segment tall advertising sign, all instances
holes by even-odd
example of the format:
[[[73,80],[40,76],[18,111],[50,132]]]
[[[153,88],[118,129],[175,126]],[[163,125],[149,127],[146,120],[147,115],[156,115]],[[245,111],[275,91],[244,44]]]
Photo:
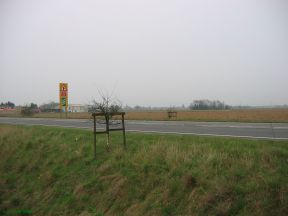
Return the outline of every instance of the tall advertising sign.
[[[60,110],[62,113],[63,108],[65,108],[65,112],[67,113],[68,105],[68,83],[60,83],[59,86],[59,97],[60,103],[59,101],[60,106]]]

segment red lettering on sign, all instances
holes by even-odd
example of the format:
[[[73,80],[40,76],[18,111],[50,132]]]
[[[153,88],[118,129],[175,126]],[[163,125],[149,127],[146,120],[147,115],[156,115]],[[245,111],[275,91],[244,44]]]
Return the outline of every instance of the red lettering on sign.
[[[66,97],[67,95],[67,91],[62,91],[61,94],[61,96]]]

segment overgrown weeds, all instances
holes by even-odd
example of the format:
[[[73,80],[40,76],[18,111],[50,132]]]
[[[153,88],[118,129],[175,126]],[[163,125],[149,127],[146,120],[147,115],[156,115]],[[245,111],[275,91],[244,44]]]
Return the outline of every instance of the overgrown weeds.
[[[121,133],[112,134],[111,141],[112,147],[110,152],[105,151],[105,136],[98,136],[97,151],[97,160],[93,159],[92,143],[93,141],[92,132],[83,130],[40,127],[8,126],[0,125],[0,204],[1,214],[13,215],[17,210],[31,210],[34,215],[288,215],[288,186],[287,181],[288,161],[288,141],[277,141],[203,137],[176,135],[156,135],[129,133],[127,138],[128,148],[126,152],[122,147],[122,140]]]

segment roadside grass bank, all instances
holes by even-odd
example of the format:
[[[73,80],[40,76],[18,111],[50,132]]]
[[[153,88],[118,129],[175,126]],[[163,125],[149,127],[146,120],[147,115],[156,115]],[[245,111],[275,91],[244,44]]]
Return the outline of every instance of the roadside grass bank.
[[[170,120],[189,121],[193,121],[232,122],[271,122],[288,123],[288,109],[240,109],[238,110],[217,110],[195,111],[181,111],[177,112],[177,118],[169,119],[166,111],[130,111],[126,112],[125,119],[130,120],[157,120],[166,121]],[[60,115],[60,113],[37,113],[32,117],[41,118],[65,118],[67,116],[65,114]],[[87,113],[68,113],[67,118],[78,119],[87,119],[91,118],[91,114]],[[0,117],[21,117],[20,110],[0,112]]]
[[[0,215],[13,215],[22,210],[27,211],[34,215],[168,215],[288,215],[288,141],[283,141],[191,136],[185,135],[168,135],[128,133],[127,138],[128,150],[122,150],[122,133],[111,133],[111,151],[107,152],[105,148],[105,135],[98,135],[97,152],[97,159],[93,160],[93,150],[92,145],[93,139],[91,131],[48,127],[0,125]]]

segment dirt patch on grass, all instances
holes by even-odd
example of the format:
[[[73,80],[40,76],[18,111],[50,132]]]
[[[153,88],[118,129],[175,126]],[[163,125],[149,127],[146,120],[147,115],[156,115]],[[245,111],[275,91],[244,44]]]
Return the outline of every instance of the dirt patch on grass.
[[[234,191],[229,188],[223,188],[214,193],[209,193],[203,197],[201,201],[200,200],[200,205],[204,212],[208,214],[210,212],[214,212],[216,216],[217,215],[228,215],[229,212],[235,197]]]
[[[130,216],[141,215],[142,209],[143,207],[141,203],[137,203],[132,205],[126,210],[125,215]]]
[[[196,187],[197,186],[197,182],[196,178],[191,175],[187,175],[182,177],[182,182],[186,190],[187,189],[192,189]]]
[[[73,193],[74,195],[79,196],[86,194],[84,185],[83,184],[79,184],[75,186]]]

